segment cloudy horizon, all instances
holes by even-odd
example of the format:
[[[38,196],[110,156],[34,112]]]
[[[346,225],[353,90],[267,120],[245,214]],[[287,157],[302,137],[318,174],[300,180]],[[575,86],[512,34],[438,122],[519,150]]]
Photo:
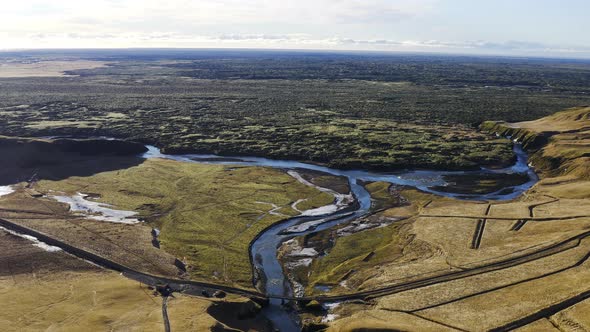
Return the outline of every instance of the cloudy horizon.
[[[584,16],[590,9],[590,4],[582,0],[554,1],[549,0],[495,1],[439,0],[286,0],[282,1],[258,0],[202,0],[198,1],[176,0],[161,1],[149,0],[96,0],[91,3],[71,0],[32,0],[4,4],[0,16],[0,49],[79,48],[229,48],[418,52],[524,56],[590,58],[590,35],[586,34],[590,25]]]

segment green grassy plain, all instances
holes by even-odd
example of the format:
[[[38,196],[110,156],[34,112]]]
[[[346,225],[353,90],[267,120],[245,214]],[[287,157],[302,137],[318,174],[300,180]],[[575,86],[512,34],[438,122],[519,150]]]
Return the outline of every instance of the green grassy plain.
[[[268,225],[299,213],[290,207],[291,203],[300,199],[308,199],[307,206],[314,207],[330,204],[334,200],[332,196],[302,184],[284,172],[262,167],[239,167],[185,163],[166,160],[147,160],[138,166],[122,170],[100,173],[87,177],[73,177],[60,181],[40,181],[36,189],[45,192],[52,190],[72,195],[79,192],[100,194],[100,202],[111,204],[120,209],[136,211],[151,225],[160,229],[161,248],[186,262],[191,278],[252,287],[252,274],[248,247],[253,238]],[[273,208],[272,203],[281,208],[279,216],[269,213]]]

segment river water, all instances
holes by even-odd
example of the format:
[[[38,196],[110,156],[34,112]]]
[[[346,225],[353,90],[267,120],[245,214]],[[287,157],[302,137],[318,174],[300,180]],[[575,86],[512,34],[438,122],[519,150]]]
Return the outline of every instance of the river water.
[[[185,162],[270,167],[282,169],[303,169],[317,171],[348,178],[351,191],[359,205],[354,212],[340,210],[329,215],[295,217],[271,226],[261,233],[251,245],[250,253],[255,274],[264,284],[264,292],[271,298],[270,305],[263,309],[263,313],[279,331],[300,331],[298,316],[289,308],[291,304],[272,297],[294,296],[292,287],[277,257],[277,249],[285,241],[295,236],[324,230],[360,217],[368,213],[371,206],[370,194],[358,182],[363,181],[382,181],[394,184],[414,187],[423,191],[443,196],[473,200],[506,200],[516,198],[535,184],[539,178],[527,164],[527,156],[520,144],[515,144],[514,149],[517,159],[516,163],[511,167],[495,170],[483,168],[473,171],[406,171],[391,173],[381,173],[359,170],[341,170],[294,161],[276,160],[257,157],[222,157],[215,155],[192,154],[180,155],[171,155],[163,154],[155,147],[147,145],[148,151],[144,154],[144,158],[163,158]],[[528,174],[528,182],[518,185],[512,186],[487,194],[462,194],[437,191],[432,187],[445,186],[444,175],[484,175],[492,173],[498,174],[523,173]],[[297,233],[282,234],[284,230],[300,223],[317,221],[327,218],[331,221],[320,223],[316,227]]]

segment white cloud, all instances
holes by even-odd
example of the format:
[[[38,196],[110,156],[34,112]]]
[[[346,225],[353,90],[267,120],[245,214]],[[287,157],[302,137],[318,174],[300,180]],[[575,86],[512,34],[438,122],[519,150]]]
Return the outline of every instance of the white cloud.
[[[436,40],[422,39],[428,29],[416,34],[412,33],[439,13],[442,0],[160,0],[36,0],[20,1],[3,2],[0,14],[0,48],[149,47],[220,47],[332,49],[342,50],[426,51],[473,53],[533,54],[548,55],[563,53],[590,56],[590,47],[580,46],[548,45],[523,41],[453,41],[453,30],[446,31]]]
[[[5,5],[0,13],[1,26],[15,25],[24,28],[31,25],[41,28],[61,27],[66,28],[78,25],[90,25],[95,29],[99,23],[101,28],[112,28],[128,23],[162,23],[173,21],[191,27],[206,25],[245,24],[284,24],[367,23],[393,19],[397,20],[418,15],[430,10],[437,0],[283,0],[201,0],[197,1],[179,0],[123,0],[117,1],[107,0],[82,1],[78,0],[36,0],[32,1],[11,1]],[[144,28],[153,28],[152,24]]]
[[[309,49],[356,50],[426,52],[445,52],[454,53],[534,55],[545,56],[562,55],[590,57],[590,47],[580,46],[565,46],[515,41],[509,41],[500,43],[483,41],[464,41],[460,42],[452,41],[423,40],[355,39],[335,36],[323,38],[318,38],[310,34],[301,33],[289,34],[238,34],[202,35],[180,34],[172,32],[126,33],[93,33],[74,32],[70,33],[46,33],[30,34],[22,40],[30,42],[15,47],[19,48],[64,47],[98,48],[103,47],[149,47],[214,48],[274,48]]]
[[[438,0],[230,0],[95,0],[91,1],[77,0],[30,0],[26,1],[7,1],[0,12],[0,48],[19,47],[86,47],[90,40],[102,35],[119,36],[115,38],[102,38],[113,43],[105,47],[121,47],[117,40],[129,40],[132,35],[141,40],[156,40],[152,35],[165,34],[180,40],[184,43],[189,39],[199,39],[201,35],[212,35],[239,36],[246,32],[253,32],[270,36],[269,32],[298,33],[302,30],[307,33],[314,33],[317,39],[331,34],[341,26],[358,26],[357,31],[367,31],[367,27],[409,19],[420,16],[429,11]],[[162,38],[157,45],[174,47],[174,44],[166,45],[166,38]],[[48,36],[42,40],[30,38],[40,34]],[[127,46],[152,46],[134,43]],[[88,36],[88,42],[82,41],[84,35]]]

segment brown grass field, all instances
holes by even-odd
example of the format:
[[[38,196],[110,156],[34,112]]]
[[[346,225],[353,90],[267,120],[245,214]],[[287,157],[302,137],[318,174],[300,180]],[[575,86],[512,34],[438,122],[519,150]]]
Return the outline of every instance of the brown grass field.
[[[537,134],[551,135],[549,142],[530,155],[533,162],[544,166],[538,169],[542,178],[533,188],[516,200],[507,202],[469,202],[444,199],[407,190],[403,193],[409,200],[414,213],[404,227],[397,227],[389,241],[375,240],[372,246],[365,242],[377,237],[362,233],[338,239],[332,251],[337,252],[344,250],[357,239],[365,241],[363,249],[350,256],[339,254],[340,260],[324,264],[314,262],[312,274],[323,276],[318,279],[323,284],[333,284],[335,292],[344,294],[412,281],[483,266],[520,256],[535,257],[528,261],[491,271],[486,271],[467,277],[439,282],[435,284],[395,293],[367,301],[364,305],[343,303],[331,312],[338,318],[330,324],[329,331],[346,331],[368,329],[385,330],[434,331],[452,330],[483,331],[502,326],[576,297],[589,289],[590,278],[588,256],[590,252],[590,238],[570,242],[547,255],[540,257],[534,256],[535,252],[590,230],[590,187],[587,182],[590,166],[586,150],[590,143],[590,108],[576,108],[536,121],[502,125],[513,129],[524,128]],[[540,315],[519,329],[523,331],[590,331],[588,300],[581,299],[572,305]],[[391,261],[378,260],[373,264],[365,262],[360,265],[352,263],[372,251],[378,252],[394,243],[404,245],[391,256]],[[471,248],[476,224],[481,219],[486,219],[480,246],[476,250]],[[545,166],[547,159],[557,160],[553,168]],[[345,283],[340,278],[353,268],[354,273],[346,275]],[[430,202],[425,208],[423,201]],[[400,238],[411,239],[404,242]]]
[[[4,307],[0,315],[0,331],[164,331],[162,308],[162,297],[146,286],[130,280],[116,273],[102,269],[60,251],[56,252],[48,252],[36,247],[28,240],[0,231],[0,300]],[[213,302],[203,299],[176,294],[168,300],[168,315],[173,331],[197,331],[208,330],[214,327],[227,327],[206,312]],[[232,297],[223,303],[233,303],[238,307],[246,305],[246,299]],[[228,312],[226,318],[230,318],[237,312]]]

